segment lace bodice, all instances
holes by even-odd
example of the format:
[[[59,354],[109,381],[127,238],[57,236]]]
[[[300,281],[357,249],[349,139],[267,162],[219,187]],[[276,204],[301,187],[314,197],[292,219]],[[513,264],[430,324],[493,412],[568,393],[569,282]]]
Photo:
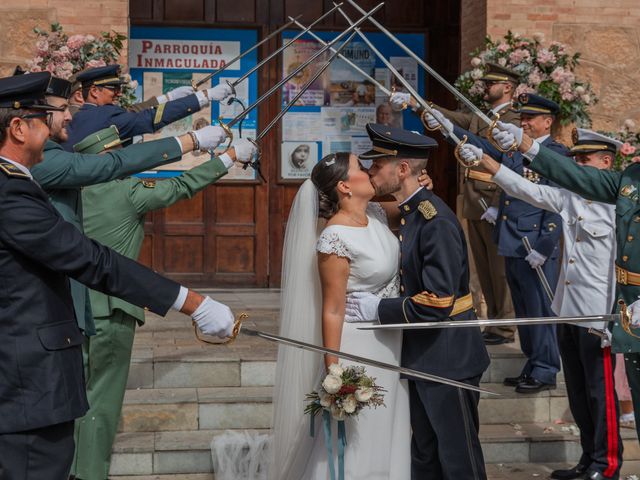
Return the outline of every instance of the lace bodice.
[[[398,275],[399,255],[399,242],[393,233],[389,230],[385,212],[379,204],[371,202],[367,210],[367,215],[369,222],[367,227],[355,227],[339,225],[332,225],[325,228],[320,235],[316,248],[318,252],[337,255],[346,258],[350,261],[350,271],[347,286],[347,292],[360,291],[372,292],[384,298],[397,296],[399,292],[399,279]]]

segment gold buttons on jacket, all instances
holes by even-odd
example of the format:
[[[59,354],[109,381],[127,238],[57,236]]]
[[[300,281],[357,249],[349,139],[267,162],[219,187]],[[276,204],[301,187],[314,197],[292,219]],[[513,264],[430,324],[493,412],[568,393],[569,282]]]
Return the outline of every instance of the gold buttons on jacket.
[[[577,237],[576,242],[581,242],[581,240],[582,239],[578,238]]]
[[[405,211],[408,211],[406,212],[410,211],[410,207],[408,205],[404,205],[403,207]]]
[[[400,291],[403,293],[405,290],[404,286],[402,284],[400,287]]]
[[[627,255],[623,255],[622,259],[625,263],[627,261],[629,257]]]
[[[565,280],[565,285],[570,285],[571,283],[571,282],[567,280],[566,282]]]
[[[400,233],[399,238],[400,242],[404,241],[403,240],[403,235],[401,234]]]
[[[401,225],[405,225],[406,223],[406,221],[403,217],[400,221],[400,222]]]
[[[634,238],[633,235],[628,235],[627,237],[627,241],[629,242],[633,241]]]
[[[570,264],[574,264],[575,262],[575,260],[574,259],[570,259],[569,262]]]
[[[635,216],[633,219],[634,222],[636,223],[640,223],[640,216]]]
[[[399,274],[402,275],[403,275],[403,270],[401,267],[399,270]]]
[[[508,215],[503,215],[502,218],[503,221],[506,221],[508,217],[506,216]]]
[[[504,202],[505,206],[509,206],[510,205],[510,201],[508,200],[507,200]]]
[[[71,340],[68,336],[65,340],[67,344],[71,344]]]
[[[163,153],[162,157],[165,161],[166,160],[169,158],[167,153]]]
[[[578,218],[578,221],[582,221],[583,219],[582,215],[581,217],[580,215]]]

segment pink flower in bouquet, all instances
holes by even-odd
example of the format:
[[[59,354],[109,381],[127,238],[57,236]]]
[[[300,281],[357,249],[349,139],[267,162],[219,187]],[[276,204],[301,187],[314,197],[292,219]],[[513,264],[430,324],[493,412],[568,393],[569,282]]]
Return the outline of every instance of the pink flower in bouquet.
[[[536,87],[541,83],[543,79],[542,77],[542,73],[536,66],[530,73],[528,78],[528,82],[531,86]]]
[[[565,45],[560,42],[556,41],[552,41],[550,45],[550,49],[551,48],[555,47],[560,55],[565,53]]]
[[[90,34],[85,37],[85,41],[86,43],[90,43],[96,40],[95,36],[94,36]]]
[[[69,56],[70,52],[70,51],[67,46],[62,46],[57,50],[52,53],[53,58],[57,60],[61,60],[65,59]]]
[[[581,95],[581,98],[584,103],[588,105],[591,103],[591,96],[587,93],[583,94],[585,95]]]
[[[550,76],[554,82],[560,84],[560,85],[573,83],[575,79],[575,75],[570,71],[566,70],[562,67],[556,67],[552,72]]]
[[[529,85],[521,83],[516,89],[515,92],[515,98],[524,93],[535,93],[535,89],[531,88]]]
[[[636,150],[636,148],[627,142],[625,142],[620,148],[620,153],[626,156],[634,154]]]
[[[86,37],[83,35],[74,35],[70,37],[69,37],[67,41],[67,47],[71,50],[77,50],[81,48],[86,42]]]
[[[545,48],[541,48],[537,53],[537,60],[540,65],[545,66],[549,66],[553,65],[556,61],[556,57],[554,53]]]
[[[56,66],[55,63],[51,62],[50,62],[45,66],[45,70],[53,74],[55,70]]]
[[[36,50],[39,56],[40,55],[45,55],[48,51],[49,47],[49,43],[46,39],[42,39],[36,42]]]
[[[632,158],[632,162],[637,163],[639,163],[640,161],[640,156],[636,156]]]
[[[100,59],[98,60],[94,59],[87,62],[85,68],[93,68],[106,66],[106,62],[104,60]]]
[[[502,42],[498,45],[497,50],[499,52],[507,52],[509,49],[509,45],[505,43]]]
[[[70,62],[66,61],[56,67],[55,73],[55,77],[56,76],[63,79],[68,79],[73,73],[73,64]]]
[[[509,60],[512,65],[518,65],[524,61],[529,60],[531,56],[528,50],[520,49],[515,49],[509,56]]]
[[[478,96],[483,95],[485,91],[485,87],[483,82],[479,81],[476,81],[470,88],[468,93],[472,96]]]
[[[507,60],[507,59],[503,57],[498,59],[498,64],[503,67],[506,66]]]
[[[479,80],[484,74],[483,70],[478,68],[471,70],[471,78],[475,80]]]
[[[578,85],[575,89],[575,93],[578,95],[584,95],[586,92],[585,88],[581,85]]]
[[[524,40],[519,42],[516,45],[517,48],[524,48],[529,46],[531,42]]]
[[[473,57],[470,62],[472,66],[472,67],[476,68],[480,66],[482,64],[482,60],[478,57]]]

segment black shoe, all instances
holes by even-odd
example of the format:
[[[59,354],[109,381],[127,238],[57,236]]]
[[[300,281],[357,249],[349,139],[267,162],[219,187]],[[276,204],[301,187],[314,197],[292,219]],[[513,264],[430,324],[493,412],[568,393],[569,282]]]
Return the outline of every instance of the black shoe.
[[[503,383],[503,385],[508,386],[515,387],[522,383],[526,381],[528,377],[526,374],[522,374],[516,377],[508,377],[504,378]]]
[[[529,377],[523,382],[517,385],[515,389],[516,393],[537,393],[546,390],[551,390],[556,388],[556,383],[544,383],[532,377]]]
[[[582,478],[586,480],[618,480],[620,476],[610,477],[605,477],[601,472],[593,470],[588,470],[584,476]]]
[[[587,470],[587,466],[581,464],[577,464],[576,466],[570,469],[562,470],[555,470],[551,473],[550,478],[558,480],[571,480],[575,479],[584,478],[583,476]]]
[[[486,332],[483,335],[484,344],[489,345],[499,345],[507,343],[511,343],[515,341],[512,339],[508,339],[497,334]]]

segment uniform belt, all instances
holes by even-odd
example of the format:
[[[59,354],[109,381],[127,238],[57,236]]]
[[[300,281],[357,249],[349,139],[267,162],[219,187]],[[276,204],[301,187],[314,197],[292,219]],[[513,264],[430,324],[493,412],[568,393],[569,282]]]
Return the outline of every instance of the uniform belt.
[[[495,183],[493,180],[493,176],[489,173],[482,172],[474,170],[468,169],[467,170],[464,177],[469,178],[475,180],[479,180],[488,183]]]
[[[617,283],[624,285],[640,286],[640,274],[632,272],[622,268],[617,265],[615,265]]]
[[[473,301],[471,293],[457,299],[454,303],[453,308],[450,314],[450,318],[464,312],[473,308]]]

